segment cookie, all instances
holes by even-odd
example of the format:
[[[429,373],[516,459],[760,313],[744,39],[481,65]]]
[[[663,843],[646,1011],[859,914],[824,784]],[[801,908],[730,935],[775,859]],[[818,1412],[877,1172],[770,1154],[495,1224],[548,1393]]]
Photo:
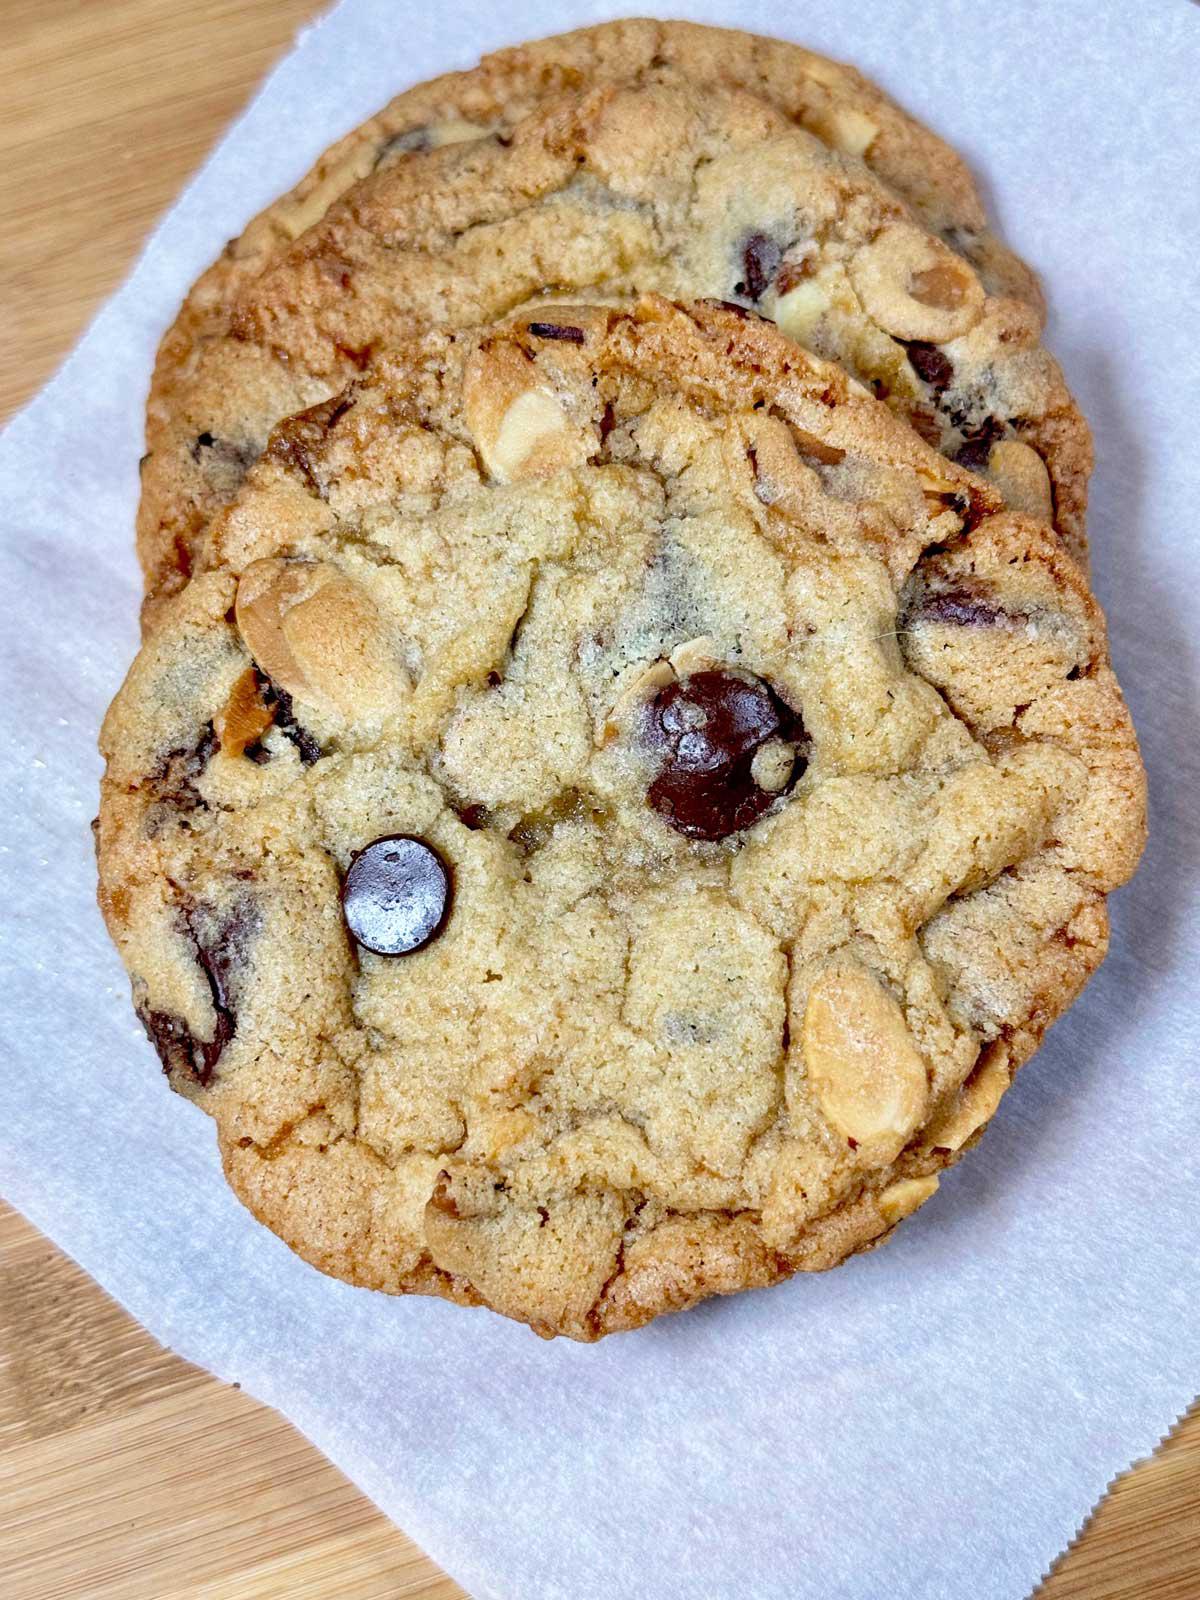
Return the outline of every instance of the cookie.
[[[855,73],[787,44],[683,24],[615,23],[501,54],[469,72],[411,91],[329,153],[300,187],[261,217],[197,286],[161,350],[149,410],[138,542],[151,596],[172,592],[204,558],[204,533],[281,417],[335,394],[377,350],[428,322],[483,323],[541,298],[626,298],[643,290],[736,300],[777,319],[792,338],[843,363],[944,450],[997,477],[1016,508],[1054,516],[1076,554],[1081,552],[1090,441],[1056,366],[1040,347],[1041,300],[1031,275],[993,240],[962,162]]]
[[[980,1135],[1011,1079],[1104,956],[1107,893],[1131,875],[1141,847],[1145,796],[1137,747],[1087,582],[1048,525],[1006,510],[996,486],[943,457],[844,374],[744,310],[647,298],[630,309],[565,305],[477,332],[431,331],[373,364],[342,394],[282,423],[211,532],[211,565],[167,603],[107,718],[99,849],[102,908],[170,1083],[214,1116],[229,1183],[257,1216],[317,1267],[360,1285],[487,1305],[546,1333],[589,1341],[699,1300],[822,1268],[875,1244],[938,1189],[938,1175]]]

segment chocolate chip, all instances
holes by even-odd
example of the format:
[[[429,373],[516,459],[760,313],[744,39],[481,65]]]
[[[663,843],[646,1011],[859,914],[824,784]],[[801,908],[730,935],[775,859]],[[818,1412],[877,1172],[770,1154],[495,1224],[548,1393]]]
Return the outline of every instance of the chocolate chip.
[[[988,417],[976,427],[969,429],[963,428],[964,418],[953,416],[954,425],[963,429],[965,436],[954,457],[957,463],[973,471],[984,471],[987,466],[993,441],[1005,436],[1006,428],[1005,423],[993,417]]]
[[[317,740],[297,722],[294,714],[292,697],[255,667],[263,700],[272,713],[273,723],[297,749],[303,764],[311,765],[321,758],[322,750]],[[269,751],[260,742],[246,747],[244,754],[259,765],[270,760]]]
[[[222,914],[205,905],[193,905],[181,913],[180,927],[192,944],[198,962],[207,979],[214,1012],[213,1039],[198,1040],[183,1019],[173,1014],[139,1006],[138,1013],[168,1076],[178,1076],[205,1087],[211,1084],[219,1058],[236,1032],[237,1020],[233,994],[237,976],[247,959],[247,944],[259,927],[259,918],[252,899],[243,898]]]
[[[729,669],[709,669],[669,683],[646,706],[641,734],[646,745],[663,759],[647,793],[648,802],[674,829],[694,839],[717,840],[747,828],[772,805],[780,793],[760,787],[751,770],[757,753],[769,740],[798,746],[805,738],[801,719],[760,679]],[[786,787],[793,785],[808,762],[797,752]]]
[[[527,329],[531,336],[544,339],[570,342],[581,346],[585,341],[584,331],[581,327],[541,322],[530,322]]]
[[[1026,620],[1013,614],[981,594],[964,588],[925,592],[925,594],[906,612],[905,623],[925,622],[954,626],[989,627]]]
[[[200,778],[217,747],[217,739],[212,721],[206,724],[196,745],[192,749],[179,748],[169,752],[153,775],[153,781],[162,802],[180,811],[189,812],[205,808],[206,804],[197,787]]]
[[[182,1019],[172,1014],[138,1007],[138,1016],[160,1059],[164,1071],[170,1079],[177,1077],[206,1086],[210,1084],[216,1064],[232,1033],[228,1019],[218,1011],[213,1041],[197,1040]]]
[[[745,238],[742,244],[743,276],[735,286],[735,293],[755,301],[759,300],[773,281],[782,261],[783,249],[773,238],[763,233],[752,233]]]
[[[342,888],[343,913],[349,930],[360,945],[380,955],[398,955],[413,952],[427,944],[442,930],[450,904],[451,886],[450,871],[438,853],[425,841],[405,834],[377,838],[354,857]]]
[[[949,358],[935,345],[918,340],[906,344],[909,361],[921,379],[938,392],[948,387],[953,380],[954,370]]]

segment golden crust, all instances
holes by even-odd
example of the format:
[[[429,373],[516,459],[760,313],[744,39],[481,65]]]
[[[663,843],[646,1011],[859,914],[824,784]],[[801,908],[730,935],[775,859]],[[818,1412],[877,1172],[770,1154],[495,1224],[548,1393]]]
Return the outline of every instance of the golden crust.
[[[771,130],[799,129],[832,153],[829,175],[798,174],[798,204],[814,182],[851,212],[865,203],[914,216],[934,244],[948,239],[990,295],[982,328],[963,347],[963,396],[940,415],[897,344],[859,315],[831,314],[814,337],[822,351],[852,360],[902,408],[917,405],[951,451],[986,422],[971,375],[1000,366],[1013,376],[991,395],[998,415],[1045,457],[1053,480],[1060,528],[1077,552],[1083,548],[1083,510],[1090,459],[1087,435],[1054,364],[1036,346],[1042,302],[1033,276],[990,235],[971,179],[957,156],[854,71],[778,41],[684,24],[635,21],[608,24],[490,56],[478,68],[411,89],[330,150],[295,190],[261,214],[197,283],[160,348],[149,404],[138,546],[148,582],[148,622],[160,595],[179,586],[203,557],[204,529],[234,491],[274,422],[340,388],[369,348],[399,338],[423,320],[485,321],[540,293],[563,270],[563,288],[621,294],[653,286],[678,296],[730,295],[735,277],[716,257],[665,270],[679,254],[669,207],[671,186],[687,180],[670,165],[700,133],[681,124],[708,103],[712,124],[694,169],[722,142],[756,141]],[[639,168],[658,162],[665,187],[636,199]],[[667,258],[657,263],[645,226],[647,204]],[[580,174],[594,174],[594,195],[578,199]],[[522,220],[521,212],[540,195],[547,203]]]
[[[742,310],[650,298],[631,309],[558,306],[553,326],[524,315],[479,334],[427,333],[370,368],[342,398],[283,424],[212,533],[213,567],[169,600],[106,721],[99,849],[102,907],[173,1083],[216,1118],[228,1180],[253,1212],[320,1269],[371,1287],[489,1305],[546,1333],[591,1340],[713,1295],[764,1285],[870,1247],[935,1191],[937,1174],[976,1141],[1012,1076],[1104,957],[1105,894],[1133,872],[1144,835],[1144,779],[1095,599],[1049,527],[1005,511],[994,485],[947,461],[845,376]],[[731,841],[696,845],[648,808],[632,707],[663,682],[713,662],[766,678],[801,711],[809,742],[801,779]],[[338,879],[355,848],[393,830],[426,836],[455,867],[455,914],[429,950],[396,962],[353,951],[338,912]],[[261,749],[231,736],[257,655]],[[286,706],[262,667],[288,678]]]

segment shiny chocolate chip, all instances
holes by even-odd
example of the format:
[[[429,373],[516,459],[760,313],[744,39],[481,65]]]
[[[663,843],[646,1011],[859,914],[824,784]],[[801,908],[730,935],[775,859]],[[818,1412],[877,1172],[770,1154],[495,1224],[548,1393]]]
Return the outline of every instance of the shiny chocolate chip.
[[[443,928],[451,899],[451,871],[431,844],[406,834],[377,838],[354,857],[344,882],[342,892],[343,913],[349,930],[359,945],[380,955],[400,955],[414,952],[429,943]]]
[[[718,840],[751,826],[801,774],[807,762],[799,748],[805,737],[801,719],[758,677],[728,669],[707,669],[670,682],[648,704],[643,715],[642,740],[662,761],[646,795],[649,803],[675,831],[702,840]],[[790,769],[779,782],[778,761],[755,764],[756,755],[770,744],[775,755],[790,756]],[[774,775],[769,787],[758,780],[769,769]]]

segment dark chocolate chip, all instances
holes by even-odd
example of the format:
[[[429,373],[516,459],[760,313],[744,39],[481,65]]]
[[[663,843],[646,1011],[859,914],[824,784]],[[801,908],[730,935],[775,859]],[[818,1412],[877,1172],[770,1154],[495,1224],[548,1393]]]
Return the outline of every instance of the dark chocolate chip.
[[[487,825],[490,814],[487,807],[479,803],[473,803],[464,806],[456,812],[460,820],[467,829],[476,831],[483,828]]]
[[[207,980],[214,1012],[213,1039],[198,1040],[183,1019],[170,1013],[138,1007],[138,1013],[168,1076],[178,1076],[206,1087],[212,1082],[218,1061],[238,1028],[233,994],[238,974],[247,959],[247,946],[260,924],[253,901],[247,897],[236,902],[230,911],[219,913],[207,905],[195,904],[181,914],[181,929],[190,941]]]
[[[906,344],[909,361],[920,378],[938,392],[948,387],[953,380],[954,370],[949,358],[935,345],[920,341],[913,341]]]
[[[197,1040],[182,1019],[172,1014],[138,1007],[138,1015],[160,1059],[164,1071],[170,1079],[177,1077],[206,1086],[211,1082],[215,1066],[232,1033],[228,1019],[218,1011],[213,1041]]]
[[[735,293],[755,301],[759,300],[773,281],[782,261],[783,250],[776,240],[764,233],[752,233],[745,238],[742,245],[742,278],[735,286]]]
[[[973,471],[986,470],[993,442],[1005,434],[1005,423],[989,416],[976,428],[969,431],[954,457],[957,463]]]
[[[570,342],[581,346],[585,341],[584,331],[581,327],[543,322],[530,322],[527,329],[531,336],[543,339]]]
[[[642,738],[663,761],[647,792],[648,803],[676,830],[694,839],[717,840],[748,827],[771,806],[779,794],[760,788],[750,771],[757,751],[771,738],[798,745],[805,739],[801,719],[760,679],[728,669],[709,669],[669,683],[648,703],[643,717]],[[794,783],[808,763],[797,751],[789,784]]]
[[[954,626],[991,627],[1027,620],[1008,611],[983,595],[966,588],[926,592],[906,614],[906,623],[926,622]]]
[[[426,841],[405,834],[377,838],[354,857],[342,887],[343,912],[350,932],[360,945],[380,955],[398,955],[414,952],[429,943],[443,928],[452,896],[450,871],[440,856]]]
[[[271,709],[273,723],[297,749],[303,764],[310,765],[320,759],[322,752],[320,744],[295,718],[292,698],[287,692],[280,689],[259,669],[255,668],[264,702]],[[255,746],[248,746],[244,754],[260,765],[269,758],[269,754],[260,743]]]

